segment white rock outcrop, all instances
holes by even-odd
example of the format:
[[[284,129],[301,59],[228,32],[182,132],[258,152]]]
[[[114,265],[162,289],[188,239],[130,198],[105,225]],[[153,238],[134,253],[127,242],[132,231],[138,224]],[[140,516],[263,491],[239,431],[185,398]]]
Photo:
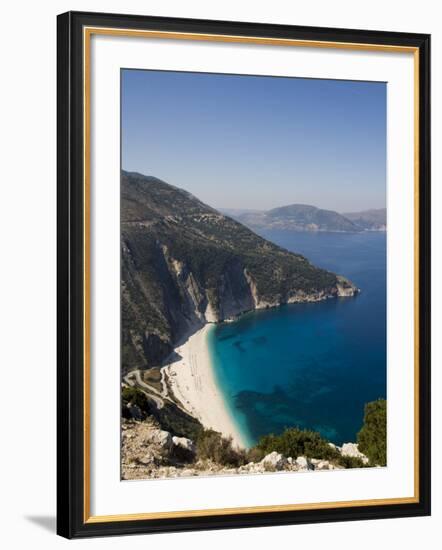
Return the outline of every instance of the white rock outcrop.
[[[180,448],[185,450],[192,454],[195,454],[196,450],[195,443],[194,445],[193,441],[187,438],[183,437],[173,436],[172,439],[173,445]]]
[[[274,451],[267,455],[261,460],[261,464],[265,467],[270,467],[276,470],[281,470],[285,467],[287,463],[287,459],[281,454]]]
[[[307,458],[303,456],[300,456],[296,458],[296,463],[299,469],[299,471],[303,471],[314,470],[314,466],[311,461]]]
[[[369,460],[364,454],[359,451],[358,444],[354,443],[344,443],[341,448],[340,451],[342,455],[343,456],[347,456],[351,457],[360,458],[364,464],[368,464]]]
[[[154,445],[158,447],[162,450],[166,452],[170,452],[173,447],[173,442],[172,437],[170,433],[164,430],[158,429],[152,429],[147,433],[145,442],[149,444],[149,443]]]

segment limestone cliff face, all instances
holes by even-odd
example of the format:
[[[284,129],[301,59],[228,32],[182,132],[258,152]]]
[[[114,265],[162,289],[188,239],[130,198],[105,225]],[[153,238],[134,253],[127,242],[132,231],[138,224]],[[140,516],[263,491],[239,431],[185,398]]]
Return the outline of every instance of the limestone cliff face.
[[[245,276],[241,262],[237,259],[226,266],[224,271],[220,275],[217,288],[215,293],[204,287],[185,262],[173,259],[166,247],[162,247],[170,275],[181,297],[179,309],[186,312],[185,318],[190,322],[186,328],[197,327],[209,322],[218,322],[228,318],[237,316],[254,308],[255,306],[249,282]]]
[[[291,253],[256,235],[244,226],[212,209],[188,193],[155,178],[122,172],[121,224],[122,332],[122,374],[134,368],[160,365],[181,339],[201,328],[206,322],[217,322],[237,316],[250,310],[276,306],[285,303],[316,301],[337,296],[351,296],[358,290],[344,278],[315,267],[303,256]]]

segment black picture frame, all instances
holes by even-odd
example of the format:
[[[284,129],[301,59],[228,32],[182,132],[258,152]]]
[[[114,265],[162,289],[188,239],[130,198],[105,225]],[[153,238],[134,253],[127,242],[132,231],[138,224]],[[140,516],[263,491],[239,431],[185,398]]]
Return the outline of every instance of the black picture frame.
[[[57,534],[69,538],[210,529],[235,528],[368,519],[422,516],[430,514],[430,36],[426,34],[402,33],[217,21],[76,12],[68,12],[57,17],[57,115],[57,178],[58,184],[57,297],[58,305],[57,322],[58,361],[57,382]],[[418,328],[419,392],[419,496],[417,502],[304,510],[234,513],[193,517],[162,517],[151,519],[116,520],[93,522],[86,517],[85,470],[84,412],[86,399],[84,367],[84,269],[84,236],[85,218],[83,189],[84,167],[84,119],[83,52],[85,27],[101,27],[253,37],[264,37],[349,44],[360,44],[410,47],[416,50],[419,61],[418,89],[419,141],[418,145],[419,217],[418,233],[419,255],[419,324]]]

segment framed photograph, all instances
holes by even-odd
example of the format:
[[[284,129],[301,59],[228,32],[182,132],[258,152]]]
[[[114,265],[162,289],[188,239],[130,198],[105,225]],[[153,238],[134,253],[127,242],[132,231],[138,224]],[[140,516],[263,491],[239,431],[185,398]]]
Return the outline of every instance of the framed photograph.
[[[429,515],[430,503],[430,36],[417,34],[72,12],[58,16],[58,533],[67,538]]]

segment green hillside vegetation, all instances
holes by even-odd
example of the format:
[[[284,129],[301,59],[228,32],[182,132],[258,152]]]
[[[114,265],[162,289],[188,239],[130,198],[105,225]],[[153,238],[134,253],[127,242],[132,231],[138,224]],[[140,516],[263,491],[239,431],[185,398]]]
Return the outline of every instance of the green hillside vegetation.
[[[196,457],[200,460],[211,460],[218,464],[225,466],[237,467],[247,463],[247,452],[243,450],[239,450],[233,447],[231,438],[225,438],[218,432],[211,429],[208,429],[201,432],[198,437],[196,443]]]
[[[209,207],[187,192],[155,178],[123,171],[121,183],[121,262],[122,292],[121,296],[122,328],[122,374],[134,368],[145,368],[160,365],[169,356],[179,339],[205,324],[208,309],[217,321],[254,309],[256,300],[274,305],[287,302],[290,296],[302,292],[306,295],[322,293],[336,296],[338,280],[336,274],[315,267],[303,256],[289,252],[258,236],[243,225]],[[256,295],[252,296],[252,284]]]
[[[205,430],[200,433],[197,443],[198,457],[205,459],[209,458],[224,465],[238,466],[251,461],[257,462],[261,460],[267,455],[275,451],[286,457],[293,457],[304,456],[308,458],[325,460],[345,468],[361,468],[369,466],[386,466],[386,400],[382,399],[366,404],[363,425],[358,435],[359,450],[371,460],[367,466],[359,457],[344,456],[326,439],[317,432],[296,427],[288,428],[278,435],[271,434],[261,437],[257,445],[247,450],[239,450],[232,447],[231,440],[212,430]]]
[[[160,409],[155,406],[150,404],[146,394],[141,390],[135,387],[123,387],[121,397],[122,395],[121,403],[122,409],[121,414],[122,418],[129,419],[131,415],[127,404],[135,405],[141,410],[142,419],[146,419],[148,416],[152,416],[158,423],[162,429],[170,432],[174,435],[181,437],[186,437],[195,441],[203,431],[203,426],[197,419],[186,413],[173,403],[165,402],[164,406]]]
[[[337,460],[340,455],[334,448],[330,446],[328,441],[322,437],[319,433],[309,430],[294,428],[287,428],[282,434],[278,435],[271,434],[263,436],[256,447],[262,451],[263,456],[273,451],[279,452],[285,456],[290,456],[294,457],[301,456],[305,456],[309,458],[315,458],[329,460]]]
[[[344,468],[362,468],[366,466],[360,458],[343,455],[317,432],[296,428],[286,429],[281,435],[267,435],[262,437],[257,445],[247,450],[234,448],[230,438],[226,438],[214,430],[202,430],[197,439],[197,459],[205,460],[209,459],[224,466],[237,467],[250,462],[259,462],[267,455],[273,452],[279,453],[286,457],[296,458],[302,456],[312,459],[326,460]]]
[[[159,410],[150,406],[144,392],[137,388],[125,387],[122,392],[122,418],[129,418],[127,404],[137,405],[143,413],[144,419],[152,415],[162,428],[175,435],[188,438],[195,442],[196,448],[195,460],[210,460],[220,465],[231,467],[238,467],[249,462],[259,462],[267,455],[275,451],[286,457],[297,457],[302,456],[312,459],[326,460],[343,468],[358,468],[367,467],[360,458],[342,455],[335,446],[317,432],[296,427],[288,428],[281,434],[269,434],[261,437],[258,444],[249,449],[239,449],[233,446],[231,438],[224,437],[217,431],[205,428],[196,420],[177,408],[166,406]],[[358,435],[359,450],[369,458],[369,466],[386,466],[386,400],[380,399],[366,405],[363,425]]]
[[[381,399],[368,403],[365,407],[364,422],[363,426],[358,434],[357,439],[360,451],[368,457],[371,465],[385,466],[387,462],[387,408],[385,399]]]
[[[322,437],[318,432],[295,427],[286,429],[282,434],[278,435],[271,434],[262,437],[256,447],[261,453],[264,456],[271,452],[275,451],[284,455],[294,457],[302,456],[329,461],[346,468],[364,467],[362,460],[356,457],[342,456],[336,448],[331,445],[329,441]]]

